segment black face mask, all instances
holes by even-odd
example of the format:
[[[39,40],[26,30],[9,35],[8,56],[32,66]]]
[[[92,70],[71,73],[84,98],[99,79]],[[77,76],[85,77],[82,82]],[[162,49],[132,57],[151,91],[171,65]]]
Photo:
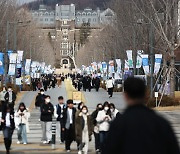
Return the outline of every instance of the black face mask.
[[[23,110],[25,109],[20,109],[21,112],[25,111]]]
[[[104,109],[102,108],[98,108],[99,111],[102,111]]]

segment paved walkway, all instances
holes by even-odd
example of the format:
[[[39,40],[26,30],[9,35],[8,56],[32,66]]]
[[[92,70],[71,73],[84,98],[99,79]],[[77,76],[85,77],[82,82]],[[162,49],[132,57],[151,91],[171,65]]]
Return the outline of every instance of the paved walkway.
[[[61,154],[65,153],[64,148],[64,144],[59,144],[57,141],[56,146],[56,150],[52,150],[50,145],[43,145],[41,142],[41,124],[38,119],[39,119],[39,112],[36,108],[31,111],[30,126],[30,133],[28,133],[28,140],[29,144],[27,145],[18,145],[16,144],[17,140],[17,134],[16,129],[13,135],[13,138],[12,153],[16,154],[27,153],[29,154],[34,153],[38,154],[39,153],[47,154],[52,153],[61,153]],[[119,110],[122,111],[125,107],[124,99],[123,98],[122,93],[114,93],[114,97],[109,99],[106,91],[102,89],[98,92],[97,93],[94,89],[90,92],[83,92],[84,95],[86,100],[87,105],[92,113],[98,103],[103,103],[107,101],[114,103]],[[172,126],[175,131],[178,138],[180,144],[180,121],[179,119],[180,115],[180,111],[160,111],[162,112],[157,112],[160,114],[171,122]],[[66,99],[67,99],[67,95],[65,85],[63,82],[61,88],[50,89],[50,90],[46,92],[46,94],[51,96],[51,101],[54,105],[58,102],[57,100],[58,96],[62,96]],[[22,98],[19,102],[23,102],[25,103],[27,107],[32,107],[31,103],[35,100],[34,99],[37,94],[37,92],[27,92]],[[90,144],[89,148],[91,152],[89,154],[93,154],[94,148],[94,139]],[[77,147],[76,143],[73,143],[72,148],[72,153],[77,153],[76,149]],[[4,153],[2,152],[5,151],[4,146],[1,142],[0,145],[0,153]],[[0,132],[0,137],[2,133],[3,132]]]

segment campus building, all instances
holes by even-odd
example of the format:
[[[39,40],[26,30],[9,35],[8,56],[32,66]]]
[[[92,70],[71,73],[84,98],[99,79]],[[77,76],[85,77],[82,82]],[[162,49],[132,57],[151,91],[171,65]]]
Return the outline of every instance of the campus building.
[[[43,5],[40,5],[39,10],[35,10],[31,11],[32,17],[39,27],[47,31],[49,28],[49,34],[52,36],[54,49],[56,53],[57,63],[59,63],[59,67],[64,68],[74,68],[75,66],[74,59],[76,51],[77,53],[78,47],[78,34],[79,30],[83,23],[89,23],[91,29],[98,29],[103,27],[104,25],[111,24],[114,17],[114,13],[111,9],[101,10],[98,8],[94,10],[90,8],[86,8],[83,10],[76,10],[76,8],[74,4],[66,5],[61,5],[57,4],[55,7],[55,10],[51,10],[47,9],[47,7]]]

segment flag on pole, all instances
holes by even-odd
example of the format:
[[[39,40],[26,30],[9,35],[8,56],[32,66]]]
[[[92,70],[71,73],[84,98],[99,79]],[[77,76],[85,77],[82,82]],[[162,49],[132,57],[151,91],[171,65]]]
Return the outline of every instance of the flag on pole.
[[[127,53],[128,63],[129,68],[134,68],[133,63],[132,50],[127,50],[126,53]]]
[[[0,75],[3,75],[4,73],[4,53],[0,53]]]
[[[141,68],[142,64],[142,56],[141,55],[143,54],[143,50],[138,50],[137,53],[137,58],[136,67],[137,69]]]
[[[143,68],[145,75],[148,75],[150,73],[149,64],[148,54],[143,54],[141,55],[142,57],[142,62]]]
[[[160,69],[162,60],[162,54],[155,54],[155,61],[154,70],[154,74],[156,74],[157,75]]]

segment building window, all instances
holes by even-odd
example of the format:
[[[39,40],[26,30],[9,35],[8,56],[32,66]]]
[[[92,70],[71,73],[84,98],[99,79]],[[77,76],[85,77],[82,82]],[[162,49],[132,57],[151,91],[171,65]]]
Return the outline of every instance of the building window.
[[[86,14],[89,16],[91,16],[91,13],[89,12]]]
[[[54,21],[53,17],[52,19],[51,17],[50,21]]]
[[[48,21],[48,18],[45,18],[45,21]]]
[[[40,18],[40,21],[43,21],[43,18]]]
[[[64,20],[63,23],[63,25],[67,25],[67,20]]]
[[[86,16],[86,13],[84,12],[81,14],[84,16]]]
[[[96,16],[98,14],[95,12],[93,12],[93,16]]]
[[[93,22],[96,22],[96,18],[95,19],[94,17]]]
[[[91,22],[91,18],[89,18],[88,21],[89,24]]]
[[[82,20],[84,24],[86,21],[86,19],[84,18]]]
[[[63,50],[63,55],[67,55],[68,54],[67,50]]]

